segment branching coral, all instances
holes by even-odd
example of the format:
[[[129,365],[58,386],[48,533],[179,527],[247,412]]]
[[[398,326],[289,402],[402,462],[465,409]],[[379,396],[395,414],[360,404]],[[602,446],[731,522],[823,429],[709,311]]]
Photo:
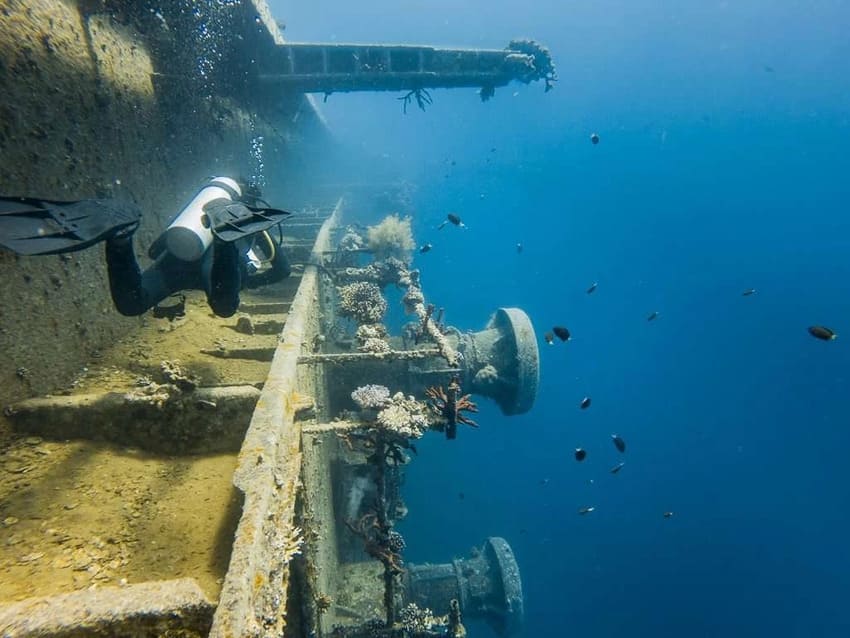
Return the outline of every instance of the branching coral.
[[[383,259],[387,257],[395,257],[408,263],[415,245],[411,227],[411,221],[409,217],[401,218],[396,214],[392,214],[383,219],[380,223],[367,229],[368,249],[375,255],[376,259]]]
[[[457,424],[462,423],[474,427],[478,427],[476,422],[465,416],[462,412],[478,412],[477,405],[469,399],[469,394],[460,396],[461,390],[457,376],[450,381],[448,388],[444,390],[441,386],[427,388],[425,392],[430,399],[430,407],[435,414],[446,421],[446,437],[453,440],[456,436]]]
[[[376,284],[367,282],[356,282],[338,288],[339,300],[339,311],[342,316],[349,317],[360,323],[372,324],[381,322],[387,309],[387,302],[383,297],[380,289]]]
[[[401,535],[391,529],[388,525],[381,522],[379,516],[373,512],[369,512],[356,521],[345,521],[349,530],[364,541],[364,548],[367,554],[381,562],[390,575],[400,574],[404,572],[403,561],[400,552],[405,547]]]

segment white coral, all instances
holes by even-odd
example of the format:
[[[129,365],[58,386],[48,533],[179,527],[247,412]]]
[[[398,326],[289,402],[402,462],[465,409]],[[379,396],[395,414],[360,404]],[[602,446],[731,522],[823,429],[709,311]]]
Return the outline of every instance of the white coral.
[[[379,425],[405,438],[421,438],[428,428],[428,424],[425,405],[411,397],[406,397],[399,391],[392,398],[390,404],[378,413],[377,420]]]
[[[341,315],[352,318],[359,323],[367,323],[371,324],[380,323],[383,318],[387,308],[387,302],[383,297],[380,289],[376,284],[367,282],[356,282],[338,288],[339,298],[339,310]]]
[[[389,390],[387,387],[375,384],[370,384],[356,388],[351,394],[351,397],[361,409],[371,409],[384,407],[390,399]]]

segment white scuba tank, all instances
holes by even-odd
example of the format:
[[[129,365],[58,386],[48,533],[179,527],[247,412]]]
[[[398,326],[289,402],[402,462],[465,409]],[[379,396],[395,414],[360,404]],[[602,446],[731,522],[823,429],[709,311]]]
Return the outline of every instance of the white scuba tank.
[[[213,200],[222,198],[233,201],[233,193],[240,198],[242,194],[240,186],[234,179],[227,177],[213,177],[195,196],[176,217],[164,232],[167,251],[179,259],[185,261],[194,261],[199,260],[212,242],[213,238],[209,220],[205,214],[203,209],[206,204]]]

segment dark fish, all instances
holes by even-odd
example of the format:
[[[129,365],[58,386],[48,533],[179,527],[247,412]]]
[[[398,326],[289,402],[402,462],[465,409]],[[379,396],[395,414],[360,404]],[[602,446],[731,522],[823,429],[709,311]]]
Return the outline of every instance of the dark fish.
[[[522,243],[517,243],[516,246],[517,253],[522,253],[523,251],[523,247]]]
[[[742,293],[742,296],[750,296],[754,294],[756,294],[756,290],[751,288],[746,290]]]
[[[580,408],[584,410],[588,408],[591,404],[591,399],[588,395],[581,400],[580,404]]]
[[[617,473],[622,469],[625,464],[624,462],[621,462],[611,468],[610,473],[615,474]]]
[[[833,340],[837,338],[837,334],[832,330],[823,326],[818,325],[814,326],[810,326],[807,331],[813,336],[819,339],[824,340]]]
[[[586,291],[587,294],[592,294],[597,288],[598,284],[597,282],[593,282],[590,286]]]
[[[575,454],[575,459],[579,462],[583,461],[586,458],[587,454],[585,450],[581,448],[576,448],[575,451],[574,456]]]
[[[431,243],[425,243],[419,248],[419,252],[420,254],[424,254],[430,251],[433,247]]]
[[[465,494],[462,492],[461,491],[458,495],[458,497],[460,500],[464,500],[465,498]]]
[[[493,153],[497,151],[496,147],[491,147],[490,152]]]
[[[654,311],[647,317],[647,321],[652,321],[656,319],[658,317],[660,313],[658,311]]]
[[[544,485],[548,484],[550,479],[548,478],[542,478],[544,479],[540,479],[539,483],[540,485]]]
[[[436,228],[439,230],[443,228],[449,222],[459,227],[464,228],[466,227],[459,216],[453,213],[448,213],[446,219]]]
[[[612,440],[616,448],[622,453],[625,453],[626,445],[623,439],[618,435],[614,434],[610,436],[612,436]]]
[[[592,133],[590,137],[591,142],[595,145],[599,143],[600,139],[599,135],[596,133]]]
[[[674,512],[670,511],[665,511],[663,514],[664,518],[671,518],[674,514]]]
[[[581,515],[585,515],[594,511],[595,511],[595,507],[591,506],[586,506],[588,507],[581,507],[577,512]]]
[[[554,336],[552,332],[547,332],[544,334],[544,338],[547,344],[552,345],[553,345],[554,341]]]
[[[772,66],[768,65],[764,65],[763,67],[764,71],[769,73],[773,73],[775,70]]]
[[[571,337],[569,330],[565,327],[561,326],[554,326],[552,331],[560,340],[564,342],[568,341]]]

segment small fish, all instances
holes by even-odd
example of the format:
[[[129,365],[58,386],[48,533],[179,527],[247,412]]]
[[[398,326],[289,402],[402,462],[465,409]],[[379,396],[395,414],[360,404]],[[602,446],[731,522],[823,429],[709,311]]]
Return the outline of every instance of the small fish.
[[[591,399],[588,395],[581,400],[580,404],[580,408],[583,410],[588,408],[591,404]]]
[[[654,311],[647,317],[647,321],[652,321],[658,318],[658,317],[660,313],[658,311]]]
[[[594,281],[586,291],[587,294],[592,294],[597,289],[598,283]]]
[[[569,331],[566,327],[560,326],[554,326],[552,332],[563,342],[567,341],[572,337]]]
[[[622,469],[625,464],[625,462],[619,462],[618,464],[611,468],[610,473],[615,474],[616,474]]]
[[[580,462],[582,461],[586,458],[587,454],[585,450],[581,448],[576,448],[574,454],[576,461]]]
[[[742,293],[742,296],[750,296],[757,293],[756,289],[751,288],[746,290]]]
[[[517,243],[516,245],[516,249],[517,253],[522,253],[523,251],[523,247],[522,243]]]
[[[663,514],[664,518],[671,518],[674,514],[674,512],[670,511],[665,511]]]
[[[772,66],[768,65],[764,65],[763,68],[764,71],[768,73],[773,73],[776,71],[775,70]]]
[[[818,325],[808,327],[808,332],[813,336],[819,339],[824,340],[834,340],[837,338],[837,334],[832,330],[826,327]]]
[[[461,491],[458,495],[459,500],[464,500],[465,498],[465,494],[462,492]]]
[[[458,215],[454,213],[448,213],[446,218],[437,228],[437,230],[441,230],[449,222],[461,228],[465,228],[466,226]]]
[[[553,345],[554,343],[554,336],[552,332],[547,332],[543,335],[545,340],[548,345]]]
[[[577,512],[581,515],[585,515],[594,511],[595,511],[595,507],[591,506],[587,506],[589,507],[581,507]]]
[[[495,153],[497,149],[495,148],[497,147],[491,147],[490,151],[491,153]]]
[[[425,243],[419,248],[419,252],[420,254],[424,254],[430,251],[433,247],[434,246],[430,243]]]
[[[625,453],[626,445],[623,439],[619,435],[613,434],[611,436],[614,444],[618,451]]]
[[[550,479],[548,478],[542,478],[544,479],[540,479],[539,484],[541,485],[545,485],[549,483]]]
[[[599,143],[600,139],[599,135],[596,133],[592,133],[590,137],[590,141],[595,145]]]

